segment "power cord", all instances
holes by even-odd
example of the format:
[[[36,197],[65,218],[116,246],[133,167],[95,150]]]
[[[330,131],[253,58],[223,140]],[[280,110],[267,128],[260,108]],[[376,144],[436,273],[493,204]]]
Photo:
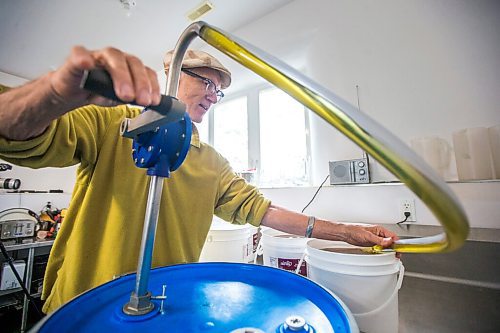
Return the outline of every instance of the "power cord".
[[[396,223],[399,225],[407,221],[408,217],[409,218],[411,214],[410,212],[404,212],[405,218],[405,219],[399,222]]]
[[[14,265],[13,260],[8,254],[8,253],[2,241],[0,241],[0,248],[3,255],[7,261],[13,272],[24,293],[35,309],[40,318],[43,318],[44,316],[36,304],[35,301],[28,291]]]
[[[302,210],[301,213],[303,213],[308,206],[313,202],[318,193],[325,183],[329,177],[329,175],[327,175],[327,176],[321,184],[310,201],[308,203]]]
[[[396,223],[398,226],[402,228],[401,224],[405,223],[411,215],[411,213],[409,212],[404,212],[405,219],[401,221]],[[409,225],[406,225],[406,230],[409,230]]]

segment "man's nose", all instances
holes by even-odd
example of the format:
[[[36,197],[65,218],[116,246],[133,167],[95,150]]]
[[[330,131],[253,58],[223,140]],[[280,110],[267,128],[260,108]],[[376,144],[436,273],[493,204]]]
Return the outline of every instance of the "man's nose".
[[[206,96],[207,98],[212,104],[216,104],[217,102],[217,96],[215,92],[213,93],[207,92]]]

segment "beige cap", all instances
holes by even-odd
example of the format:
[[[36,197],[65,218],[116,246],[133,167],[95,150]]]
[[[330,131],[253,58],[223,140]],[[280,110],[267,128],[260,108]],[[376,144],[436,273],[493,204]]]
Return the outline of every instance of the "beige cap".
[[[224,89],[230,86],[231,82],[231,75],[230,71],[219,62],[216,58],[209,54],[205,52],[197,50],[187,50],[183,59],[182,64],[182,68],[186,69],[193,68],[198,68],[203,67],[210,68],[216,70],[220,73],[221,79],[221,88]],[[165,73],[168,71],[172,59],[173,49],[165,54],[163,61]]]

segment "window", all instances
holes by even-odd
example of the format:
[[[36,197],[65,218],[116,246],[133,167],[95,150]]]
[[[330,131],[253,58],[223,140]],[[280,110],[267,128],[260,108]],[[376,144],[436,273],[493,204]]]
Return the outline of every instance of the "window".
[[[261,187],[272,187],[306,185],[310,185],[309,166],[308,121],[304,106],[277,88],[257,89],[248,91],[245,96],[225,100],[221,103],[216,105],[202,124],[196,124],[200,132],[200,139],[214,146],[230,163],[236,172],[250,171],[256,169],[256,174],[251,177],[253,183]]]
[[[205,117],[201,123],[195,123],[195,125],[198,130],[200,141],[202,141],[206,143],[210,142],[209,139],[209,115],[205,115]]]
[[[260,91],[259,97],[260,143],[260,186],[277,186],[304,185],[308,184],[308,154],[305,110],[304,106],[296,101],[284,92],[276,88]]]
[[[248,132],[247,109],[247,100],[246,96],[227,101],[216,106],[213,111],[213,145],[230,163],[234,170],[238,172],[248,169]]]

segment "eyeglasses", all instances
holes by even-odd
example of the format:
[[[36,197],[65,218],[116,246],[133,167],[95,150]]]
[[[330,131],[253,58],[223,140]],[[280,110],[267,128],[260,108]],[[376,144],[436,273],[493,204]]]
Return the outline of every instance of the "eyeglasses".
[[[206,92],[210,94],[215,94],[217,98],[217,102],[221,102],[219,101],[224,97],[224,93],[221,90],[217,89],[216,84],[211,80],[207,78],[185,69],[182,69],[182,72],[186,73],[188,75],[199,79],[203,81],[206,85]]]

